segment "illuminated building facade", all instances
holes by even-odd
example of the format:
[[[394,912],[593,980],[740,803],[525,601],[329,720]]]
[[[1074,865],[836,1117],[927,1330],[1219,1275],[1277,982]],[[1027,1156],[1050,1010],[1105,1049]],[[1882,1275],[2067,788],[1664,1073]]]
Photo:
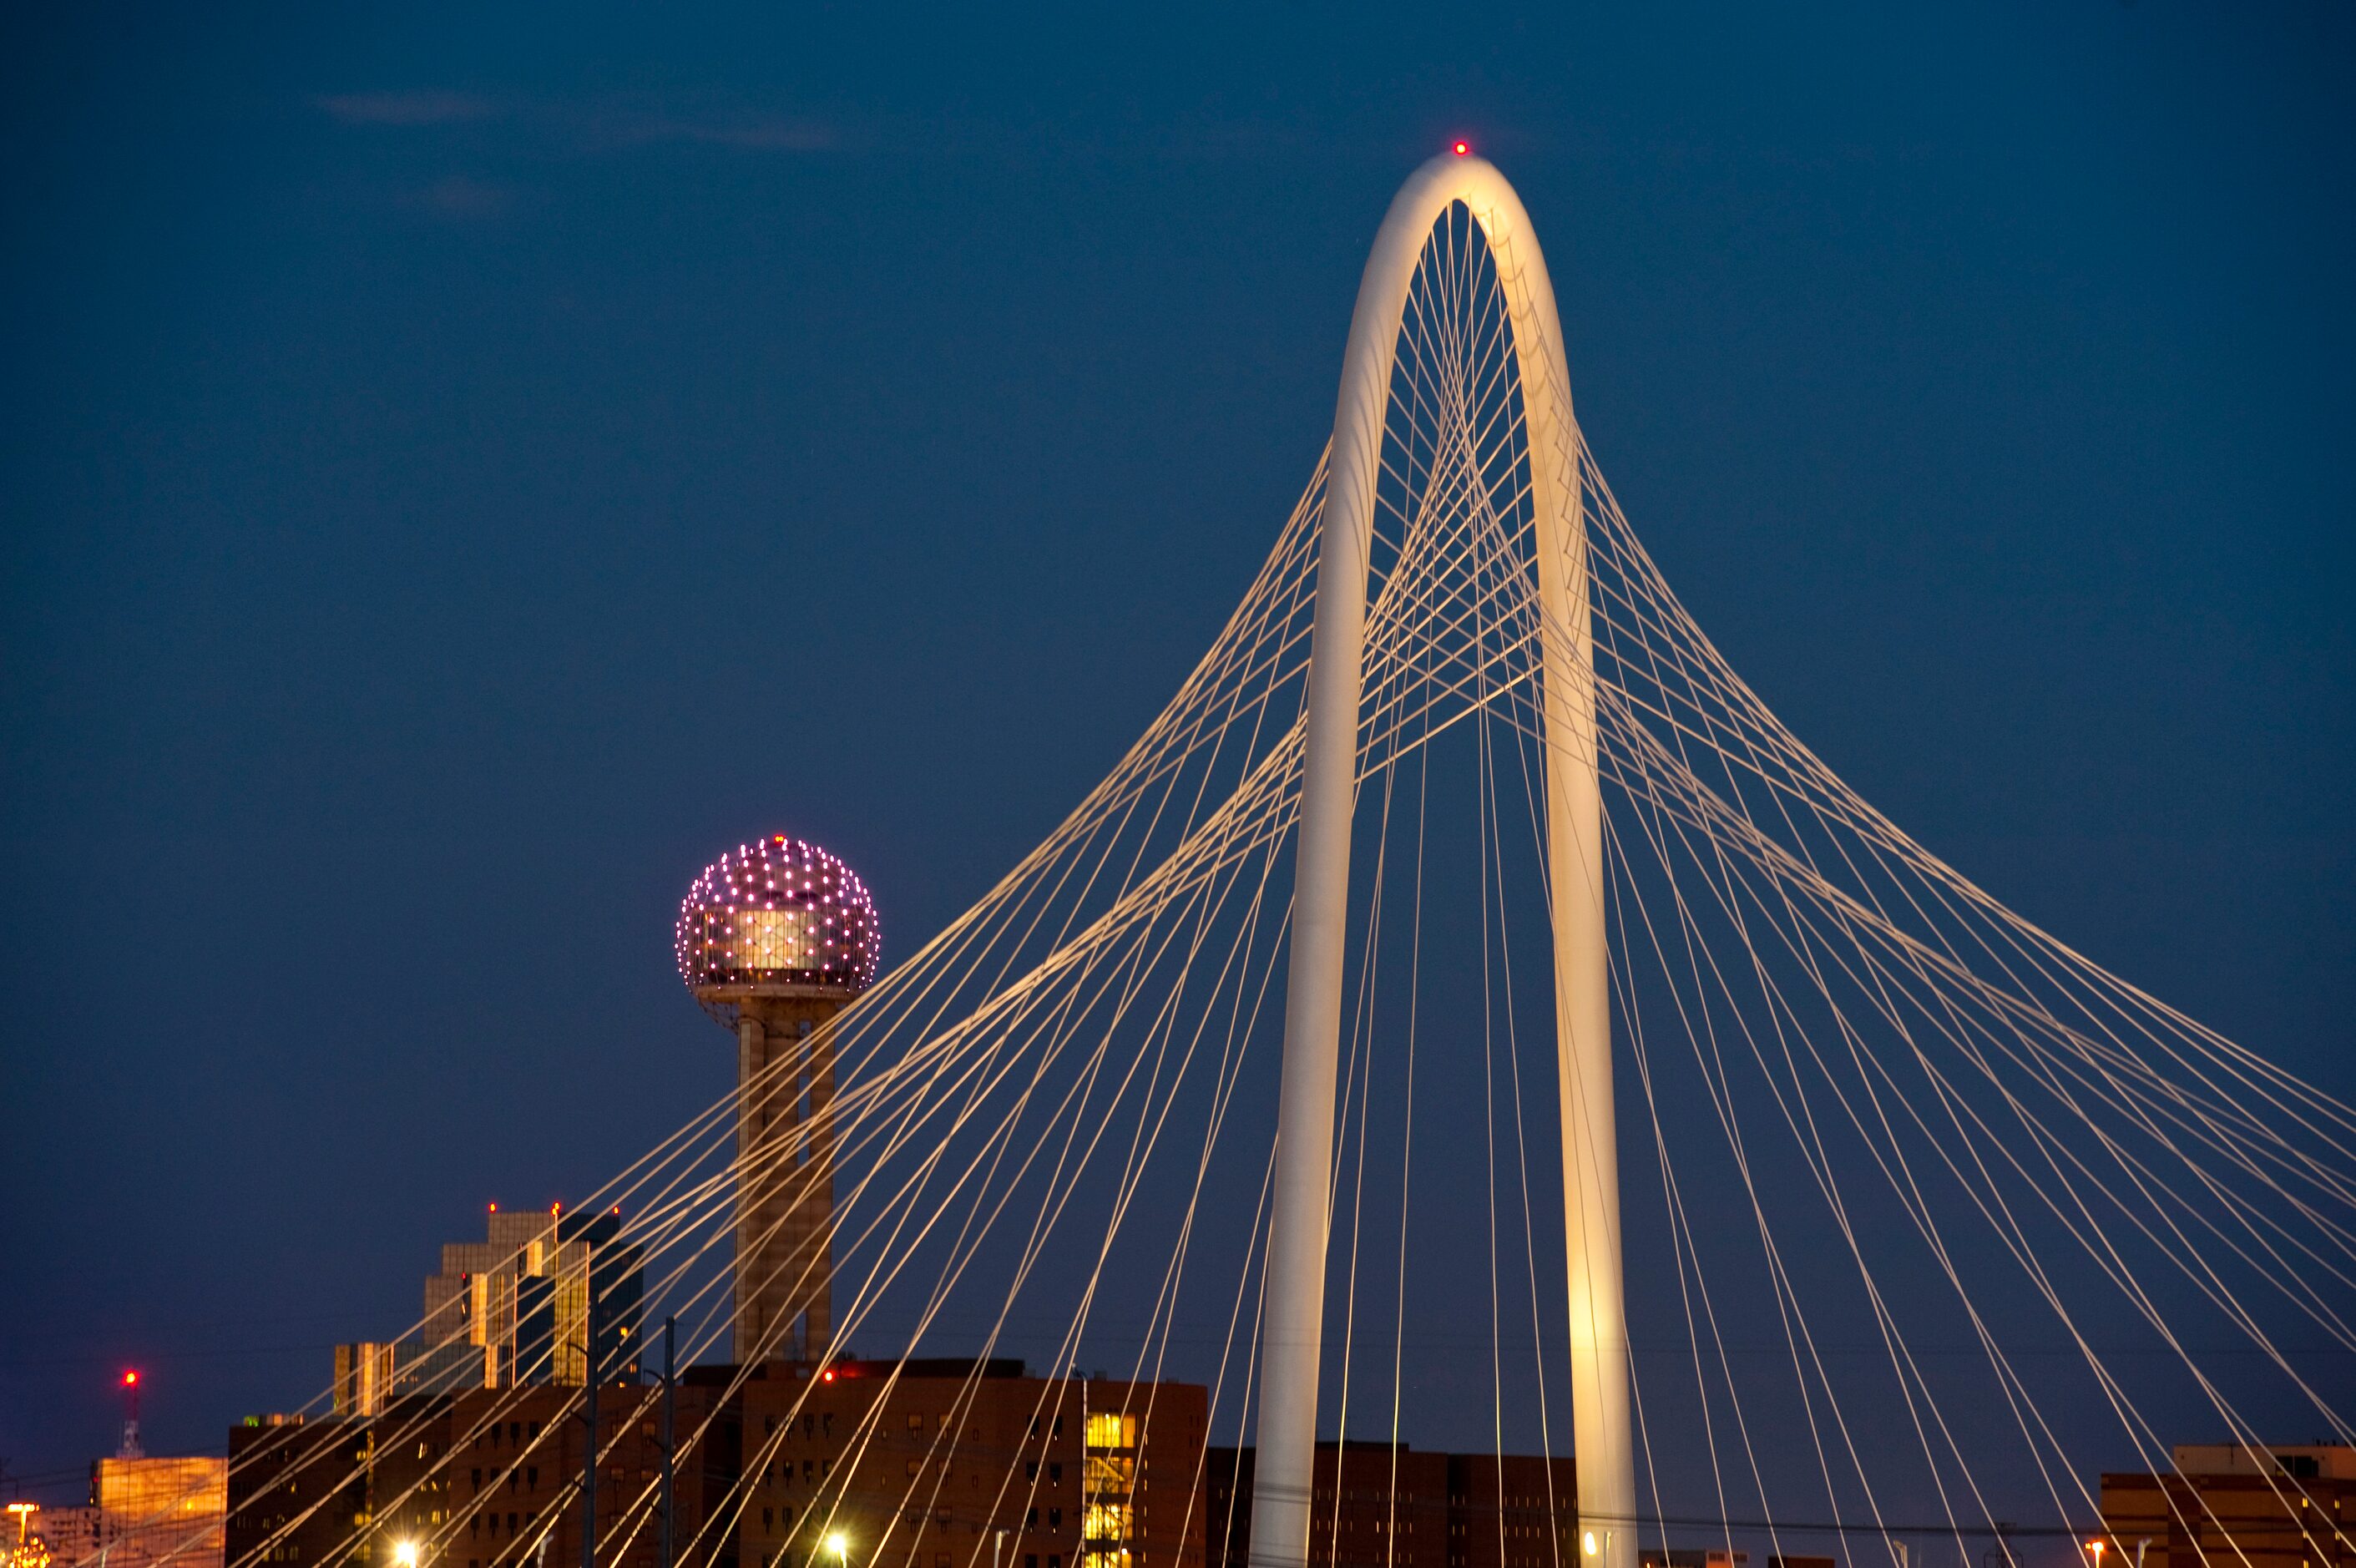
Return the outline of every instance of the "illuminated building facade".
[[[121,1522],[131,1542],[139,1547],[145,1561],[161,1568],[220,1568],[223,1559],[228,1460],[217,1457],[110,1457],[96,1461],[91,1497],[101,1514]]]
[[[835,1086],[835,1017],[874,980],[880,953],[880,932],[871,898],[858,875],[830,853],[800,840],[775,834],[724,854],[698,876],[683,900],[674,928],[675,958],[682,979],[705,1010],[737,1034],[739,1095],[735,1167],[734,1344],[737,1361],[823,1362],[831,1346],[832,1206],[836,1134],[831,1110]]]
[[[2101,1476],[2100,1495],[2105,1546],[2115,1568],[2349,1568],[2356,1563],[2356,1447],[2329,1444],[2263,1447],[2236,1444],[2182,1444],[2172,1450],[2173,1474],[2107,1473]]]
[[[444,1393],[485,1386],[487,1358],[483,1348],[465,1340],[434,1346],[419,1337],[398,1341],[342,1343],[336,1347],[333,1409],[338,1415],[372,1415],[381,1411],[389,1401],[420,1393]]]
[[[1207,1391],[1199,1385],[1031,1377],[1017,1360],[833,1362],[827,1377],[768,1377],[745,1383],[741,1398],[741,1475],[744,1503],[736,1568],[825,1568],[821,1542],[836,1530],[855,1545],[851,1563],[883,1558],[915,1568],[1205,1568],[1205,1512],[1195,1483],[1205,1448]]]
[[[402,1341],[347,1343],[337,1348],[334,1411],[341,1416],[376,1415],[391,1399],[539,1382],[581,1387],[592,1348],[606,1380],[637,1378],[644,1296],[642,1248],[622,1238],[620,1216],[544,1210],[503,1211],[490,1208],[485,1241],[445,1243],[439,1272],[424,1280],[423,1328]]]
[[[101,1558],[113,1568],[223,1568],[229,1461],[217,1457],[117,1456],[101,1459],[92,1466],[90,1506],[38,1509],[29,1521],[54,1563],[62,1566]]]
[[[674,1475],[679,1568],[835,1568],[824,1541],[840,1534],[848,1568],[1205,1568],[1202,1503],[1194,1489],[1204,1454],[1206,1395],[1202,1386],[1032,1378],[1019,1361],[837,1361],[825,1370],[757,1364],[742,1382],[731,1366],[691,1369],[675,1395],[680,1450]],[[231,1561],[288,1568],[391,1568],[404,1541],[436,1568],[520,1568],[578,1563],[583,1434],[575,1395],[556,1386],[394,1399],[375,1418],[260,1423],[231,1432],[232,1477],[228,1540]],[[658,1537],[642,1510],[662,1466],[657,1388],[631,1381],[600,1388],[599,1568],[658,1568]]]
[[[444,1244],[441,1271],[425,1281],[423,1340],[432,1347],[468,1343],[484,1350],[484,1387],[547,1382],[577,1387],[586,1381],[586,1348],[593,1348],[605,1380],[635,1376],[643,1308],[643,1253],[637,1243],[622,1240],[618,1213],[504,1211],[489,1210],[486,1241]]]

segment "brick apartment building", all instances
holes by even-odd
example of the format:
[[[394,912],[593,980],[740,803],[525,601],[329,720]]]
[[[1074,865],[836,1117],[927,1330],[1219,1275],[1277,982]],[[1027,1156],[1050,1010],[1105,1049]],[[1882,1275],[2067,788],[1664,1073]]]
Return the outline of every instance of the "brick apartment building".
[[[1378,1442],[1320,1443],[1315,1455],[1310,1562],[1342,1568],[1554,1568],[1579,1560],[1575,1470],[1571,1458],[1532,1455],[1450,1455]],[[1209,1449],[1206,1468],[1208,1568],[1245,1568],[1256,1451],[1248,1447]]]
[[[2099,1485],[2104,1530],[2119,1568],[2356,1568],[2356,1448],[2329,1444],[2260,1447],[2233,1444],[2184,1444],[2172,1450],[2173,1473],[2104,1473]]]
[[[733,1391],[734,1367],[692,1368],[676,1390],[676,1563],[687,1568],[1205,1568],[1202,1507],[1193,1500],[1204,1450],[1206,1392],[1196,1385],[1032,1378],[1018,1361],[841,1361],[824,1369],[766,1362]],[[575,1390],[544,1386],[393,1399],[374,1418],[255,1423],[232,1431],[227,1559],[246,1568],[397,1568],[411,1552],[418,1568],[571,1568],[579,1562],[583,1440]],[[619,1383],[600,1390],[599,1568],[659,1568],[659,1530],[649,1507],[662,1470],[659,1387]]]

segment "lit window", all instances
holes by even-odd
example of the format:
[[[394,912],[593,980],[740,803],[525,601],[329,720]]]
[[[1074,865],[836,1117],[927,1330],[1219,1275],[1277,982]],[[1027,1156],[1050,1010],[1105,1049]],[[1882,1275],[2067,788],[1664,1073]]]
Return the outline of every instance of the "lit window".
[[[1100,1412],[1089,1415],[1087,1425],[1086,1443],[1088,1447],[1100,1449],[1132,1448],[1137,1445],[1137,1417],[1115,1412]]]
[[[825,962],[816,915],[806,909],[739,909],[725,913],[713,912],[715,925],[733,917],[735,967],[749,970],[789,970],[820,968]]]

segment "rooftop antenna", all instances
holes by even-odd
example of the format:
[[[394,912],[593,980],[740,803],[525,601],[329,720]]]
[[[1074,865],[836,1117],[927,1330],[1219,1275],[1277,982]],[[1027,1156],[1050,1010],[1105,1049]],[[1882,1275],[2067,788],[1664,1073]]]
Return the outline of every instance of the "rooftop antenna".
[[[117,1457],[123,1459],[139,1459],[145,1456],[139,1435],[139,1406],[141,1377],[137,1369],[125,1369],[119,1381],[125,1396],[126,1412],[122,1440]]]

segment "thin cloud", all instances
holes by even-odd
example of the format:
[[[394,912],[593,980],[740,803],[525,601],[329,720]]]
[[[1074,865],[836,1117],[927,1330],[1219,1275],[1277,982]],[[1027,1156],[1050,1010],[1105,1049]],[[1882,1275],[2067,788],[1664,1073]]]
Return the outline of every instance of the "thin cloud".
[[[495,105],[485,98],[450,91],[424,90],[318,96],[312,101],[317,108],[337,121],[348,124],[413,127],[456,124],[483,119],[495,113]]]
[[[609,134],[616,142],[636,145],[672,142],[685,142],[754,151],[807,154],[832,147],[838,139],[832,127],[816,121],[779,116],[755,114],[718,118],[686,118],[664,115],[632,116],[610,126]]]
[[[512,204],[513,193],[510,188],[455,174],[437,181],[413,195],[409,203],[437,217],[452,220],[479,220],[498,216]]]
[[[738,124],[693,126],[682,133],[690,139],[742,149],[789,152],[820,151],[834,145],[835,135],[830,127],[808,122],[779,119],[755,119]]]
[[[835,146],[840,140],[836,127],[818,120],[755,110],[701,112],[647,102],[597,105],[523,100],[508,102],[447,89],[316,95],[311,104],[340,124],[356,126],[423,127],[455,125],[498,117],[527,135],[537,135],[588,152],[666,144],[692,144],[753,152],[793,155],[814,153]]]

